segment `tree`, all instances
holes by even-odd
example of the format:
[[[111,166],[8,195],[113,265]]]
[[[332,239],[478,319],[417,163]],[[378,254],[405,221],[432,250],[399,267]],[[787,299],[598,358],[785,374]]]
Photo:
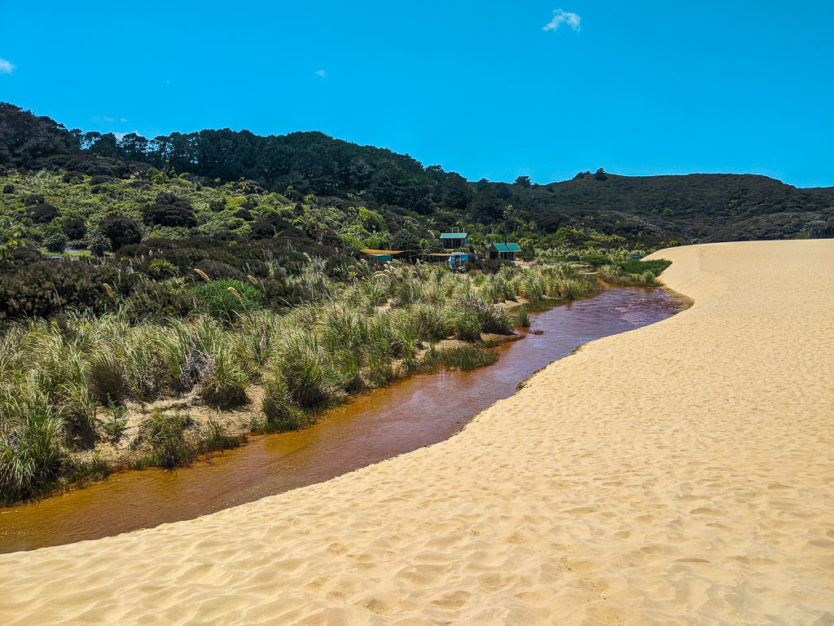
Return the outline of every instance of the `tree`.
[[[87,243],[88,248],[95,256],[100,257],[104,255],[106,251],[111,250],[111,244],[109,239],[99,230],[95,230],[88,238]]]
[[[404,228],[395,233],[392,239],[392,245],[395,250],[401,250],[405,251],[403,256],[410,259],[416,256],[420,249],[420,240],[414,233],[407,229]]]
[[[529,176],[523,175],[525,176],[520,176],[515,179],[515,184],[524,187],[531,187],[531,180]]]
[[[67,236],[60,230],[55,230],[49,234],[44,238],[43,243],[49,252],[58,253],[64,252],[67,242]]]

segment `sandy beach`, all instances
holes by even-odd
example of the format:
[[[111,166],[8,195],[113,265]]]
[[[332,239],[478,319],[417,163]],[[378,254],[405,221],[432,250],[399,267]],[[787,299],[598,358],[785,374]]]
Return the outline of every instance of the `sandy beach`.
[[[591,343],[535,375],[518,393],[481,413],[461,433],[444,442],[328,481],[199,518],[115,537],[23,553],[0,555],[0,623],[224,623],[383,624],[391,623],[612,624],[741,623],[834,624],[834,240],[720,243],[671,249],[653,255],[674,261],[661,279],[670,288],[695,300],[693,307],[661,323]]]

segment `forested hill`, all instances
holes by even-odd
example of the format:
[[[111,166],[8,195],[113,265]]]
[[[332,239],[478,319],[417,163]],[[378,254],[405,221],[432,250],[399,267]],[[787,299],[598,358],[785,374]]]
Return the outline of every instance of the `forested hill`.
[[[546,228],[553,228],[555,221],[577,213],[592,219],[595,213],[612,212],[623,220],[637,218],[647,220],[665,230],[682,233],[684,239],[698,238],[710,241],[794,237],[810,222],[834,218],[834,188],[814,189],[799,189],[768,177],[748,174],[704,174],[628,177],[598,172],[578,174],[573,180],[518,190],[519,203]]]
[[[83,174],[123,177],[151,167],[168,175],[185,172],[205,179],[204,183],[251,180],[269,191],[314,194],[319,197],[348,198],[371,208],[411,211],[430,218],[441,229],[461,222],[494,225],[503,233],[516,232],[520,223],[527,232],[551,234],[562,228],[593,230],[651,244],[676,242],[782,238],[801,236],[834,236],[834,188],[800,189],[763,176],[724,174],[696,174],[680,176],[623,177],[599,171],[580,173],[573,180],[536,186],[523,176],[513,183],[471,182],[438,166],[425,167],[413,158],[384,149],[337,140],[317,132],[298,132],[280,136],[257,136],[247,131],[207,130],[187,134],[175,133],[150,139],[133,134],[118,138],[114,135],[69,130],[47,117],[37,117],[11,104],[0,104],[0,168],[10,171],[51,169]]]

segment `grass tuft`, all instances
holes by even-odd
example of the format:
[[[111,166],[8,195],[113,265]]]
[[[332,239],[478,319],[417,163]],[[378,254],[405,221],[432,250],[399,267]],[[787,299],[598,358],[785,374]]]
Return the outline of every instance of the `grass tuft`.
[[[442,367],[447,369],[470,370],[495,363],[498,359],[498,355],[493,351],[477,346],[466,345],[437,351],[433,345],[426,353],[421,361],[419,369],[425,372],[430,372]]]
[[[197,451],[187,435],[187,430],[193,426],[193,422],[188,415],[183,415],[178,411],[173,414],[167,415],[157,410],[141,424],[140,429],[139,441],[146,443],[151,451],[146,460],[151,464],[170,469],[186,464],[193,458]]]

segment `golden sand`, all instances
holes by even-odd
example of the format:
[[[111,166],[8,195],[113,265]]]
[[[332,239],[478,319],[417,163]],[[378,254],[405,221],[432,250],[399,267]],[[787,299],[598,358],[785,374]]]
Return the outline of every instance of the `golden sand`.
[[[0,556],[0,623],[259,622],[322,624],[359,623],[586,623],[667,624],[699,622],[821,624],[834,623],[834,240],[720,244],[664,250],[656,255],[675,261],[662,280],[695,300],[693,308],[658,324],[593,342],[542,371],[514,396],[490,407],[452,439],[335,479],[201,518],[96,541]]]

